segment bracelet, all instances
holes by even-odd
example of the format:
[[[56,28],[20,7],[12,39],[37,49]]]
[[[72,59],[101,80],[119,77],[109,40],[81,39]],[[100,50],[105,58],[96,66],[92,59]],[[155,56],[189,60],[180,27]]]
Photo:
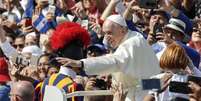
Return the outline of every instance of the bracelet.
[[[79,61],[81,62],[81,67],[83,70],[84,66],[84,62],[83,61]]]

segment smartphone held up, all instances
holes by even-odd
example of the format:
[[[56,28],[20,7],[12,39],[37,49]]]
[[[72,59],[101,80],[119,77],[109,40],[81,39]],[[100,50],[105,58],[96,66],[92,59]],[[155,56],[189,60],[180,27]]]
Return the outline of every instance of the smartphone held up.
[[[157,9],[159,5],[159,0],[139,0],[139,4],[140,8],[151,9]]]

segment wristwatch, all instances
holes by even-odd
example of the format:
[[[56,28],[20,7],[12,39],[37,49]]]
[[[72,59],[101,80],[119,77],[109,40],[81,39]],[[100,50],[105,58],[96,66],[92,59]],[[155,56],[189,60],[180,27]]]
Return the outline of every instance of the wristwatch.
[[[84,67],[84,62],[83,61],[79,61],[81,62],[81,67],[79,68],[83,69]]]

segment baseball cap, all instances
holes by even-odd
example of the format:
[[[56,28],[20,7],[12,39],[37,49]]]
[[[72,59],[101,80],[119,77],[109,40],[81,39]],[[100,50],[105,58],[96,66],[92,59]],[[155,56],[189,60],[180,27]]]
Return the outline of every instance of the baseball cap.
[[[0,59],[0,82],[6,82],[11,80],[9,74],[8,65],[6,61],[2,56]]]
[[[97,51],[103,54],[105,54],[107,51],[105,47],[103,46],[105,45],[99,44],[93,44],[89,46],[88,49],[89,50],[93,51]]]
[[[158,9],[154,9],[150,11],[150,15],[155,15],[157,14],[161,15],[168,20],[170,19],[171,15],[165,11]]]

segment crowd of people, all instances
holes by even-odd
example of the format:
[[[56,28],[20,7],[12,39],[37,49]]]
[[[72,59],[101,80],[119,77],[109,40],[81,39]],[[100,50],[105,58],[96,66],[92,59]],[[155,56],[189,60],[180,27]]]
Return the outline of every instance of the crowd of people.
[[[111,90],[112,95],[92,96],[74,96],[66,101],[201,101],[201,62],[200,58],[201,52],[201,9],[199,0],[0,0],[0,101],[43,101],[46,91],[46,86],[54,86],[68,94],[73,92],[80,91]],[[153,80],[160,80],[159,88],[149,88],[151,85],[157,85]],[[141,84],[145,79],[150,81],[145,84]],[[150,89],[145,90],[144,85]],[[50,99],[55,97],[51,95]]]

